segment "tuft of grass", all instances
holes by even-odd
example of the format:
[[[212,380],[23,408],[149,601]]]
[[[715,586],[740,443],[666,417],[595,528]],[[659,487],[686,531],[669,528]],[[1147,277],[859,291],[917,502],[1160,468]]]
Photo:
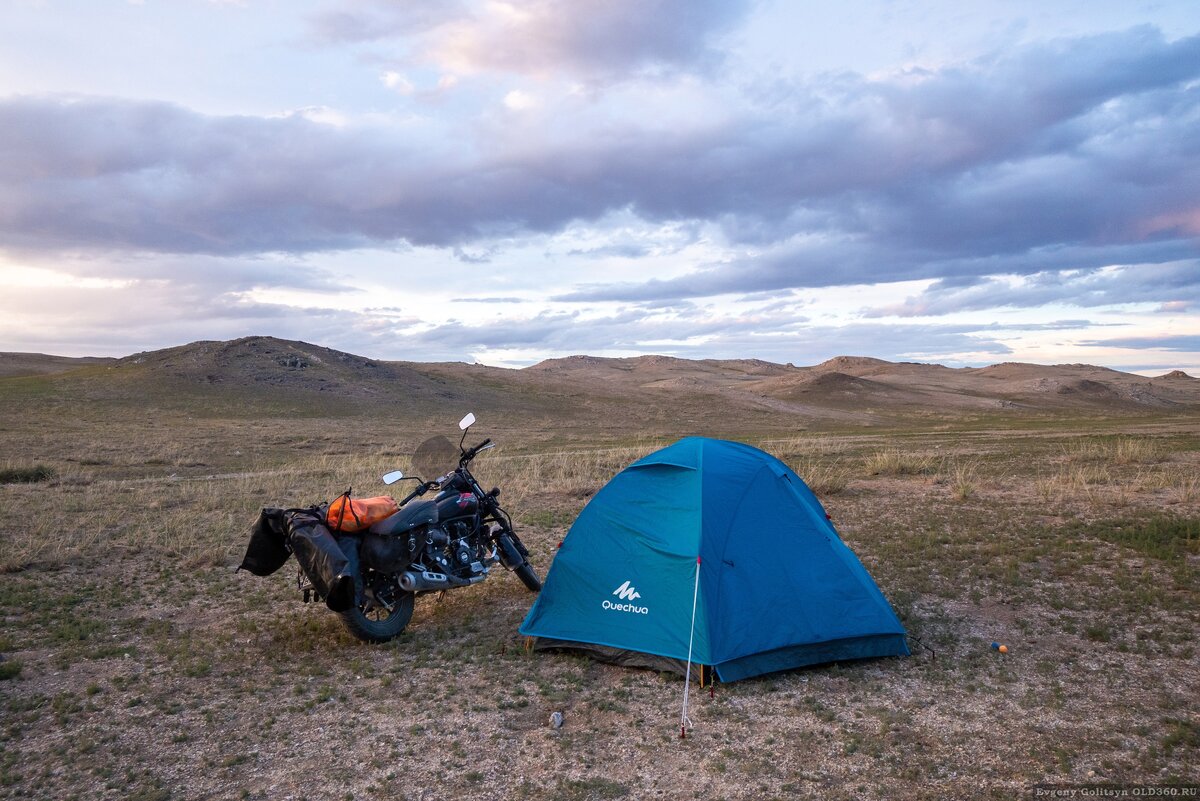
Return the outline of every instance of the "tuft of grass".
[[[865,461],[866,472],[870,475],[891,475],[895,476],[912,475],[922,475],[932,473],[935,466],[935,460],[932,456],[904,452],[898,449],[881,449],[868,456]]]
[[[1155,440],[1142,437],[1120,437],[1114,441],[1111,447],[1112,461],[1118,464],[1144,464],[1161,461],[1163,457],[1159,443]]]
[[[976,475],[977,465],[974,461],[963,464],[956,464],[954,468],[954,477],[952,488],[954,497],[958,500],[966,500],[972,496],[976,489]]]
[[[1200,494],[1200,476],[1194,475],[1189,475],[1185,476],[1181,476],[1178,482],[1173,487],[1175,496],[1178,503],[1192,503]]]
[[[5,680],[11,680],[17,678],[23,670],[23,663],[18,660],[4,661],[0,663],[0,681]]]
[[[1176,719],[1166,719],[1165,722],[1170,729],[1161,741],[1163,750],[1169,754],[1176,748],[1182,746],[1193,748],[1200,748],[1200,725],[1193,721]]]
[[[623,784],[600,777],[592,777],[577,780],[569,779],[560,780],[554,797],[559,799],[577,801],[589,801],[593,799],[613,799],[625,797],[629,794],[630,788]]]
[[[1165,560],[1182,558],[1189,554],[1200,554],[1200,518],[1188,518],[1169,515],[1158,514],[1143,518],[1123,518],[1099,521],[1088,525],[1077,525],[1075,529],[1115,544],[1131,548],[1145,555]]]
[[[790,464],[796,474],[801,477],[809,488],[818,495],[825,496],[839,494],[847,488],[850,478],[850,474],[847,468],[816,459],[803,459]]]
[[[10,466],[0,469],[0,484],[33,483],[39,483],[48,481],[56,477],[57,473],[54,469],[48,466],[39,464],[32,466]]]
[[[1117,437],[1107,437],[1084,438],[1065,444],[1063,449],[1067,462],[1102,462],[1121,465],[1146,464],[1163,461],[1162,445],[1157,441],[1146,437],[1123,436]]]

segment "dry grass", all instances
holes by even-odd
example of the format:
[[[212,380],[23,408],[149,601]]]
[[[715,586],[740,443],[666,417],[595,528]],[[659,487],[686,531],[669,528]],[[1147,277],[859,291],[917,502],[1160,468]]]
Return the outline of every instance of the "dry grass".
[[[879,449],[868,455],[864,461],[864,468],[867,474],[873,476],[900,476],[923,475],[935,472],[937,465],[937,459],[931,455],[904,451],[894,448]]]
[[[1200,476],[1193,472],[1179,476],[1178,480],[1169,485],[1175,502],[1181,504],[1194,504],[1200,497]]]
[[[758,442],[757,446],[781,459],[820,497],[835,495],[847,490],[853,474],[847,452],[849,445],[845,439],[822,435],[802,437],[792,437],[781,439],[765,439]]]
[[[954,497],[959,500],[966,500],[972,496],[976,490],[978,464],[974,461],[953,465],[953,476],[952,488]]]
[[[16,465],[11,462],[0,468],[0,484],[29,483],[37,483],[49,481],[55,477],[56,473],[54,469],[45,465]]]
[[[813,486],[912,634],[937,651],[936,661],[919,647],[909,659],[822,666],[729,685],[695,696],[689,740],[678,741],[678,679],[569,657],[526,653],[515,631],[531,600],[511,575],[419,604],[408,634],[393,645],[367,648],[348,638],[327,610],[300,605],[289,567],[267,580],[233,572],[258,506],[327,500],[352,483],[361,495],[385,491],[376,477],[399,466],[426,430],[317,420],[89,420],[54,430],[25,424],[2,434],[11,452],[32,453],[57,473],[49,482],[0,486],[0,654],[0,798],[396,797],[401,798],[831,798],[1020,797],[1033,783],[1196,781],[1199,659],[1196,649],[1200,449],[1187,419],[1140,451],[1134,432],[1101,438],[1086,428],[921,433],[919,452],[904,431],[762,440]],[[535,431],[493,434],[502,445],[477,460],[480,480],[500,486],[541,571],[579,508],[611,475],[664,442],[622,438],[578,448],[541,444]],[[565,713],[562,730],[546,725],[552,710]],[[1010,646],[1003,656],[987,648],[993,639]]]
[[[501,451],[494,456],[488,455],[477,463],[477,471],[482,481],[486,475],[486,483],[498,485],[515,504],[524,503],[546,492],[576,499],[586,499],[602,487],[609,479],[626,466],[668,443],[648,443],[629,446],[558,451],[507,456]]]
[[[1148,437],[1117,436],[1079,438],[1064,444],[1064,454],[1068,462],[1097,462],[1120,465],[1149,464],[1163,460],[1163,446],[1155,439]]]
[[[849,485],[852,475],[849,468],[835,459],[810,458],[794,460],[789,465],[820,498],[838,494],[846,490]]]

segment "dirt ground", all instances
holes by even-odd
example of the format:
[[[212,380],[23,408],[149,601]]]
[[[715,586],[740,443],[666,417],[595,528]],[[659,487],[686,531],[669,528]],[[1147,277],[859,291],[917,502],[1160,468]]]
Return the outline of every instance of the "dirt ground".
[[[384,647],[359,644],[322,606],[300,603],[293,562],[269,579],[235,572],[257,506],[331,498],[351,483],[365,490],[405,449],[366,447],[389,433],[311,420],[272,441],[266,423],[195,420],[190,426],[97,420],[48,432],[17,426],[2,433],[9,453],[35,453],[53,470],[50,479],[0,485],[0,541],[6,552],[0,588],[0,798],[107,799],[507,799],[1022,798],[1037,784],[1195,784],[1200,781],[1200,656],[1196,653],[1200,511],[1200,420],[1183,417],[893,432],[838,432],[762,441],[814,485],[843,537],[871,572],[912,635],[912,657],[821,666],[691,691],[691,731],[679,739],[682,678],[559,654],[529,653],[516,630],[533,597],[507,572],[443,598],[422,597],[406,634]],[[481,478],[499,486],[541,573],[585,499],[625,464],[656,445],[625,440],[584,453],[501,449],[479,461]]]

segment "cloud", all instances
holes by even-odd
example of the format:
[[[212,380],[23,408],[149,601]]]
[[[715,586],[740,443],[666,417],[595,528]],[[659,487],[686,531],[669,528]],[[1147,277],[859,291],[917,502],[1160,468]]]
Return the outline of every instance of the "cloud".
[[[514,89],[506,94],[503,101],[505,106],[514,111],[522,111],[535,108],[540,105],[538,98],[524,91],[518,89]]]
[[[228,293],[238,294],[265,288],[294,290],[332,294],[354,291],[355,287],[329,270],[315,267],[292,259],[260,258],[228,258],[190,255],[184,256],[132,256],[116,257],[109,255],[98,257],[68,253],[51,259],[30,259],[14,262],[14,266],[25,266],[48,271],[62,279],[53,283],[65,285],[104,281],[125,285],[139,284],[166,284],[216,295]]]
[[[453,0],[429,4],[423,0],[392,0],[385,2],[370,0],[350,0],[336,4],[333,9],[317,13],[310,20],[312,31],[317,40],[328,44],[371,41],[399,36],[409,36],[432,30],[450,22],[465,12],[466,6]]]
[[[665,127],[650,117],[617,116],[601,101],[562,99],[527,122],[481,118],[474,136],[449,137],[435,124],[331,125],[297,115],[267,118],[205,115],[169,104],[80,97],[11,97],[0,104],[0,239],[6,249],[220,255],[312,252],[409,243],[487,253],[494,242],[557,232],[624,213],[654,224],[705,222],[721,231],[724,253],[678,278],[586,285],[559,294],[563,299],[650,301],[928,278],[960,280],[1194,260],[1200,199],[1200,36],[1169,42],[1151,28],[1032,46],[941,70],[869,78],[848,74],[808,77],[742,91],[725,116]],[[682,22],[688,44],[630,45],[629,53],[684,54],[729,21],[707,5]],[[573,42],[588,19],[549,21],[558,5],[531,5],[529,28]],[[404,30],[435,31],[463,14],[441,10],[403,22]],[[597,232],[585,248],[617,256],[627,241]],[[593,54],[616,46],[599,22]],[[729,86],[708,83],[708,99],[732,97]],[[352,13],[384,13],[367,3]]]
[[[1200,259],[1163,264],[1143,264],[1088,271],[1048,271],[1035,273],[1020,279],[1010,275],[971,282],[963,286],[954,281],[938,281],[921,293],[897,304],[864,310],[863,315],[869,318],[931,316],[986,309],[1038,307],[1053,303],[1081,307],[1092,307],[1136,303],[1158,303],[1178,309],[1200,301]]]
[[[1195,335],[1171,335],[1117,338],[1101,340],[1093,340],[1080,343],[1085,346],[1094,347],[1138,349],[1139,350],[1162,350],[1174,352],[1184,352],[1200,354],[1200,334]]]
[[[403,95],[410,95],[414,92],[416,87],[406,76],[399,72],[392,70],[386,70],[380,77],[381,82],[387,87]]]
[[[567,251],[567,255],[574,257],[636,259],[646,256],[650,254],[650,246],[646,244],[624,243],[606,245],[586,248],[578,248]]]
[[[742,358],[749,354],[781,363],[816,363],[841,354],[870,354],[894,360],[968,357],[985,361],[1012,353],[1008,346],[996,338],[993,328],[967,325],[906,324],[818,325],[782,310],[755,309],[742,314],[720,313],[694,308],[658,309],[635,308],[604,314],[573,312],[546,312],[531,316],[503,316],[472,324],[454,321],[419,330],[397,331],[386,345],[395,352],[422,354],[422,359],[495,361],[497,354],[536,352],[548,356],[654,353],[690,358]]]
[[[311,21],[316,39],[328,44],[365,43],[393,48],[399,61],[460,73],[501,72],[538,75],[572,75],[587,81],[610,80],[654,70],[694,67],[721,58],[713,42],[744,18],[750,4],[741,0],[524,0],[518,3],[488,2],[434,3],[432,2],[360,2],[316,15]]]
[[[454,258],[464,263],[471,264],[486,264],[491,262],[493,254],[487,251],[476,253],[467,251],[461,247],[454,247],[453,252]]]
[[[1014,332],[1037,330],[1068,331],[1092,326],[1087,320],[1060,320],[1047,323],[1003,325],[863,322],[845,326],[822,323],[797,313],[798,300],[742,300],[734,310],[686,302],[653,302],[611,310],[554,309],[537,311],[538,306],[518,297],[458,298],[450,303],[490,304],[487,314],[449,315],[444,307],[435,325],[396,308],[361,308],[353,311],[258,301],[246,289],[269,282],[276,274],[267,268],[258,278],[227,282],[221,259],[189,259],[181,275],[141,268],[142,260],[122,271],[125,281],[87,284],[80,281],[52,288],[13,287],[0,301],[0,350],[35,350],[82,355],[121,355],[170,343],[261,334],[316,342],[374,358],[528,363],[544,357],[585,353],[623,355],[652,352],[691,358],[742,358],[748,354],[778,362],[815,363],[839,354],[868,354],[894,360],[927,360],[974,364],[995,360],[1012,353],[1004,340]],[[317,270],[292,282],[320,286],[326,278]],[[52,302],[58,313],[51,320],[39,311]]]
[[[374,349],[379,342],[390,340],[394,332],[416,324],[417,320],[390,309],[351,311],[315,306],[304,306],[256,301],[232,286],[222,288],[219,276],[192,275],[139,279],[90,285],[79,282],[51,287],[10,286],[0,298],[0,351],[45,352],[66,355],[96,355],[123,356],[133,352],[200,340],[231,339],[254,334],[314,342],[350,352]],[[53,315],[44,314],[47,307],[55,310]]]

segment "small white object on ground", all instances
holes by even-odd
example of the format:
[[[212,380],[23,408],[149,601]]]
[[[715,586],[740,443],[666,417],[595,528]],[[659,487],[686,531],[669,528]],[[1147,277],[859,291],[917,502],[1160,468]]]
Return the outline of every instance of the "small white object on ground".
[[[554,711],[550,717],[550,724],[553,728],[557,729],[562,727],[564,723],[564,714],[560,711]]]

